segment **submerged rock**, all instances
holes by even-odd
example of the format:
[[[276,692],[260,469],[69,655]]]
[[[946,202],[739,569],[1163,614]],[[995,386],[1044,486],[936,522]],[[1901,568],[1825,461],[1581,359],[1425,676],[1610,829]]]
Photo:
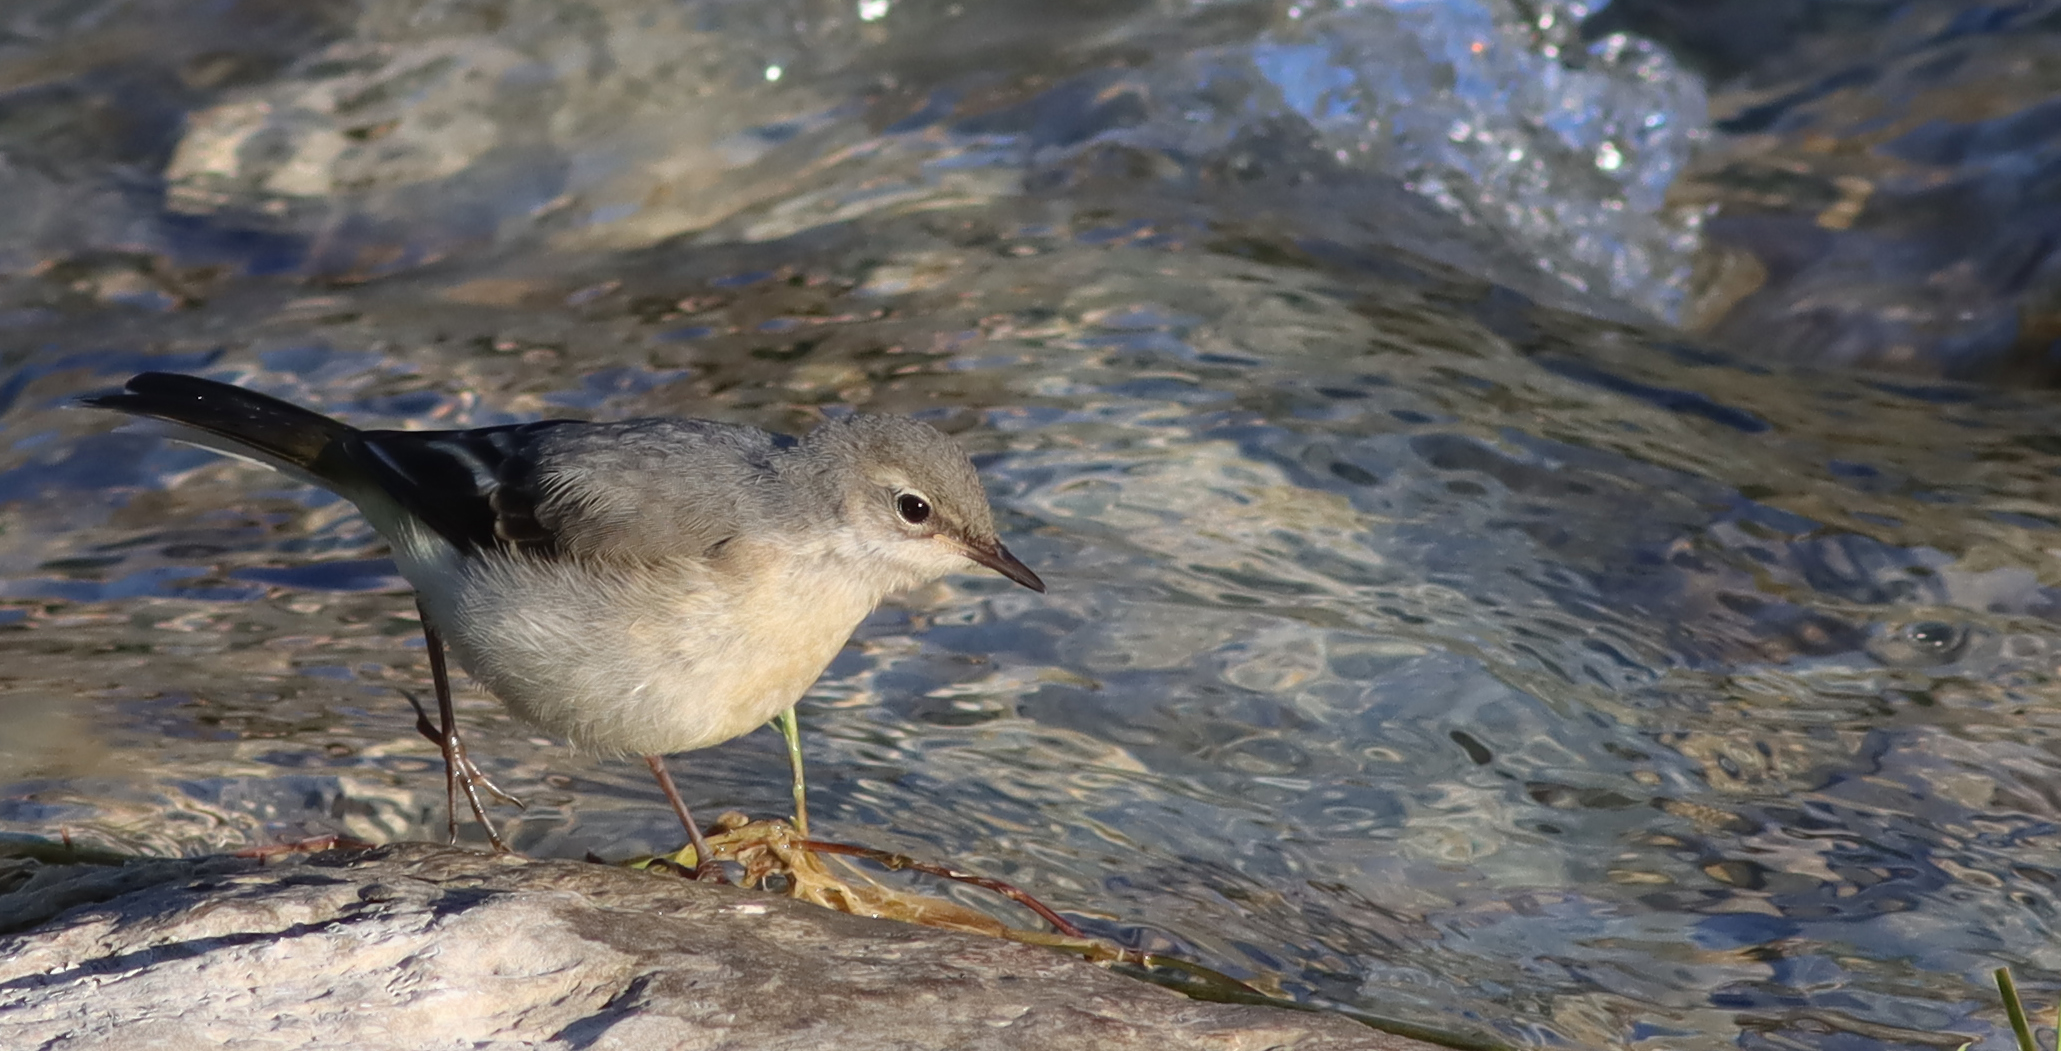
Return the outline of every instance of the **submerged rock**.
[[[423,844],[267,860],[223,857],[0,870],[0,949],[0,1047],[428,1048],[715,1048],[1169,1048],[1429,1051],[1430,1045],[1369,1030],[1345,1018],[1258,1006],[1200,1003],[1044,949],[984,937],[852,916],[757,893],[592,864],[489,856]]]

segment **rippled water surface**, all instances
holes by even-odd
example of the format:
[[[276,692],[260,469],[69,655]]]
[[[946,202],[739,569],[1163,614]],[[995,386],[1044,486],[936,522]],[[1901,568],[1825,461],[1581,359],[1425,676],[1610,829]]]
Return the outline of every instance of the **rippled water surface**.
[[[343,4],[214,6],[190,35],[136,31],[194,13],[166,3],[31,4],[8,16],[0,132],[16,187],[0,321],[0,833],[186,854],[337,831],[379,841],[441,831],[441,764],[401,695],[428,685],[412,603],[375,536],[347,504],[258,468],[129,433],[67,402],[146,367],[206,372],[376,426],[444,427],[566,416],[696,413],[794,431],[847,407],[915,413],[960,436],[987,476],[1009,544],[1051,584],[1046,596],[968,575],[896,599],[869,621],[802,705],[816,819],[828,836],[945,860],[1023,885],[1104,935],[1193,957],[1294,996],[1531,1045],[1675,1048],[2003,1045],[1988,969],[2009,962],[2040,1004],[2061,972],[2053,931],[2061,871],[2054,687],[2061,414],[2049,395],[1755,363],[1669,332],[1699,228],[1660,197],[1703,125],[1701,87],[1649,43],[1566,32],[1581,9],[1422,4],[1350,5]],[[678,831],[640,764],[578,758],[468,690],[459,701],[475,757],[531,808],[506,826],[524,852],[573,857],[674,847]],[[784,813],[785,758],[770,731],[674,760],[693,806]]]

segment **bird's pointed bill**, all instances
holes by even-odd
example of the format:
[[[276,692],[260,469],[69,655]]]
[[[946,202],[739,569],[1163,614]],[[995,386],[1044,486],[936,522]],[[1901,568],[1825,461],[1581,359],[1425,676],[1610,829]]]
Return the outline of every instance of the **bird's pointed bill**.
[[[1037,592],[1043,593],[1047,590],[1041,579],[998,541],[989,546],[968,544],[964,549],[966,557],[1001,574],[1016,583]]]

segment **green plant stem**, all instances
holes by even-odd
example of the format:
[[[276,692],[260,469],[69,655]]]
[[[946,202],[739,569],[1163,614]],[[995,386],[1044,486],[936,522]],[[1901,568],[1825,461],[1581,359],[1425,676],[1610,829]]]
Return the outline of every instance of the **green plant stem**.
[[[803,758],[799,735],[798,715],[795,706],[789,706],[775,720],[786,742],[789,760],[792,772],[792,792],[796,830],[803,839],[809,838],[809,831]]]
[[[2018,1043],[2020,1051],[2039,1051],[2009,968],[2001,967],[1994,970],[1994,977]]]

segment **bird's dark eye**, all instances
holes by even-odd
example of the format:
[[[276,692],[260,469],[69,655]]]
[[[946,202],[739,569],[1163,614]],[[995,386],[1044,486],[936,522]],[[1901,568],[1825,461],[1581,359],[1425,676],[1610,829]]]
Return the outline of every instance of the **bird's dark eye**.
[[[903,493],[896,498],[896,510],[900,517],[909,524],[921,524],[931,516],[932,510],[930,504],[922,497],[909,493]]]

